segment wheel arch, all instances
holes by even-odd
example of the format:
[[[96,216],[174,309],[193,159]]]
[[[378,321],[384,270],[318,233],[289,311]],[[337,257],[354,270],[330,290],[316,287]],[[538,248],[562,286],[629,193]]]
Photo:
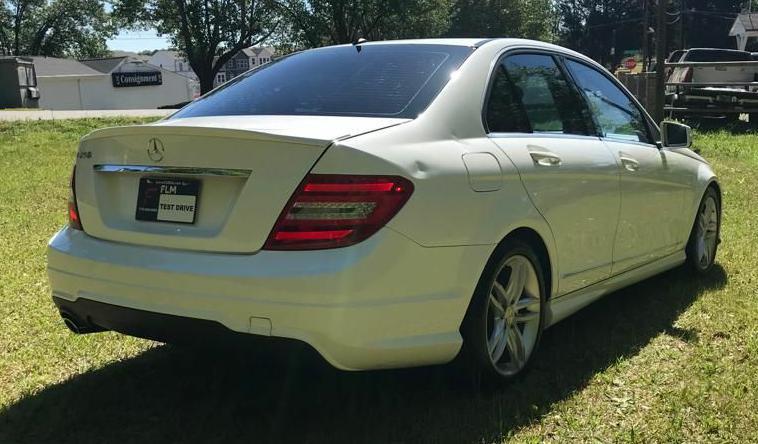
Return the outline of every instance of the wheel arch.
[[[540,262],[539,266],[545,281],[546,301],[555,293],[554,278],[556,272],[554,262],[550,253],[550,244],[545,239],[535,228],[527,226],[520,226],[509,231],[497,244],[491,253],[488,259],[477,284],[477,288],[468,304],[464,317],[459,328],[464,341],[461,351],[456,359],[460,360],[464,356],[470,356],[472,348],[466,345],[466,337],[471,338],[471,328],[474,312],[474,302],[478,293],[486,279],[497,265],[513,241],[517,240],[531,247]],[[551,315],[546,303],[545,324],[547,326]]]
[[[721,186],[718,181],[714,177],[707,185],[704,191],[705,192],[709,188],[713,188],[716,192],[718,196],[719,200],[719,207],[721,207],[723,198]]]
[[[508,232],[498,243],[491,254],[483,271],[482,276],[484,276],[504,252],[508,245],[509,241],[516,240],[520,240],[533,248],[540,261],[541,270],[545,279],[545,286],[548,293],[547,298],[549,300],[556,290],[555,285],[555,263],[551,255],[548,244],[540,233],[532,227],[522,226]]]

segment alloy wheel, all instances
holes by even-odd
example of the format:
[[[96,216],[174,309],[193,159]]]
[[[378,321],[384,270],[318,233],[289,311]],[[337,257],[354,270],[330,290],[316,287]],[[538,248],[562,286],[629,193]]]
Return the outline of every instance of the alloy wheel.
[[[496,370],[504,376],[514,376],[526,365],[538,339],[541,319],[540,285],[534,265],[526,256],[516,255],[506,260],[497,274],[489,293],[486,328],[487,348],[491,362]]]
[[[718,241],[718,231],[719,225],[717,204],[713,196],[707,196],[704,201],[701,207],[698,215],[695,251],[697,260],[700,266],[704,269],[709,268],[715,257],[715,253]]]

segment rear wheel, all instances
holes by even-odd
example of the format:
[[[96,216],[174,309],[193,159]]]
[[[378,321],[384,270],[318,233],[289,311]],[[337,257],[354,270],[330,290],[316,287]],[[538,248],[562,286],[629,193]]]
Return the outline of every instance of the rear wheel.
[[[720,226],[721,219],[720,200],[718,194],[713,187],[709,187],[704,195],[698,210],[687,247],[687,259],[691,267],[698,273],[705,273],[713,266],[715,259],[719,242]]]
[[[464,338],[464,352],[462,356],[485,380],[500,381],[511,379],[522,373],[529,363],[539,343],[543,329],[545,308],[545,282],[538,257],[530,246],[518,241],[513,241],[503,248],[505,252],[493,266],[488,266],[478,285],[465,319],[462,331]]]

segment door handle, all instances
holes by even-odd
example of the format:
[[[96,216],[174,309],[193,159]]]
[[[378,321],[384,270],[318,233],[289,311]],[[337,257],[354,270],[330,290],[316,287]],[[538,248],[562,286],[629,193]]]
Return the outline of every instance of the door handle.
[[[554,153],[542,151],[534,151],[530,150],[529,153],[535,163],[542,166],[560,166],[562,162],[562,159]]]
[[[640,166],[639,161],[628,155],[624,153],[620,153],[619,157],[624,168],[632,172],[639,170]]]

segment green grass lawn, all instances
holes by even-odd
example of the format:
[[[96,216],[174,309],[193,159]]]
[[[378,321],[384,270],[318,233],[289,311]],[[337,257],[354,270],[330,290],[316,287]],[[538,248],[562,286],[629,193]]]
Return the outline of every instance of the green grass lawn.
[[[758,442],[758,186],[758,136],[706,133],[697,135],[696,144],[720,174],[724,190],[724,223],[717,267],[705,278],[694,278],[684,269],[676,269],[609,296],[547,331],[531,371],[517,382],[499,390],[481,394],[455,382],[449,367],[361,373],[336,372],[305,352],[284,354],[200,351],[176,348],[110,333],[76,336],[66,331],[50,299],[45,269],[45,242],[64,224],[69,175],[78,138],[97,127],[138,122],[123,119],[16,123],[0,123],[0,413],[0,442],[154,442],[158,441],[389,442],[527,442],[579,440],[609,442]]]

